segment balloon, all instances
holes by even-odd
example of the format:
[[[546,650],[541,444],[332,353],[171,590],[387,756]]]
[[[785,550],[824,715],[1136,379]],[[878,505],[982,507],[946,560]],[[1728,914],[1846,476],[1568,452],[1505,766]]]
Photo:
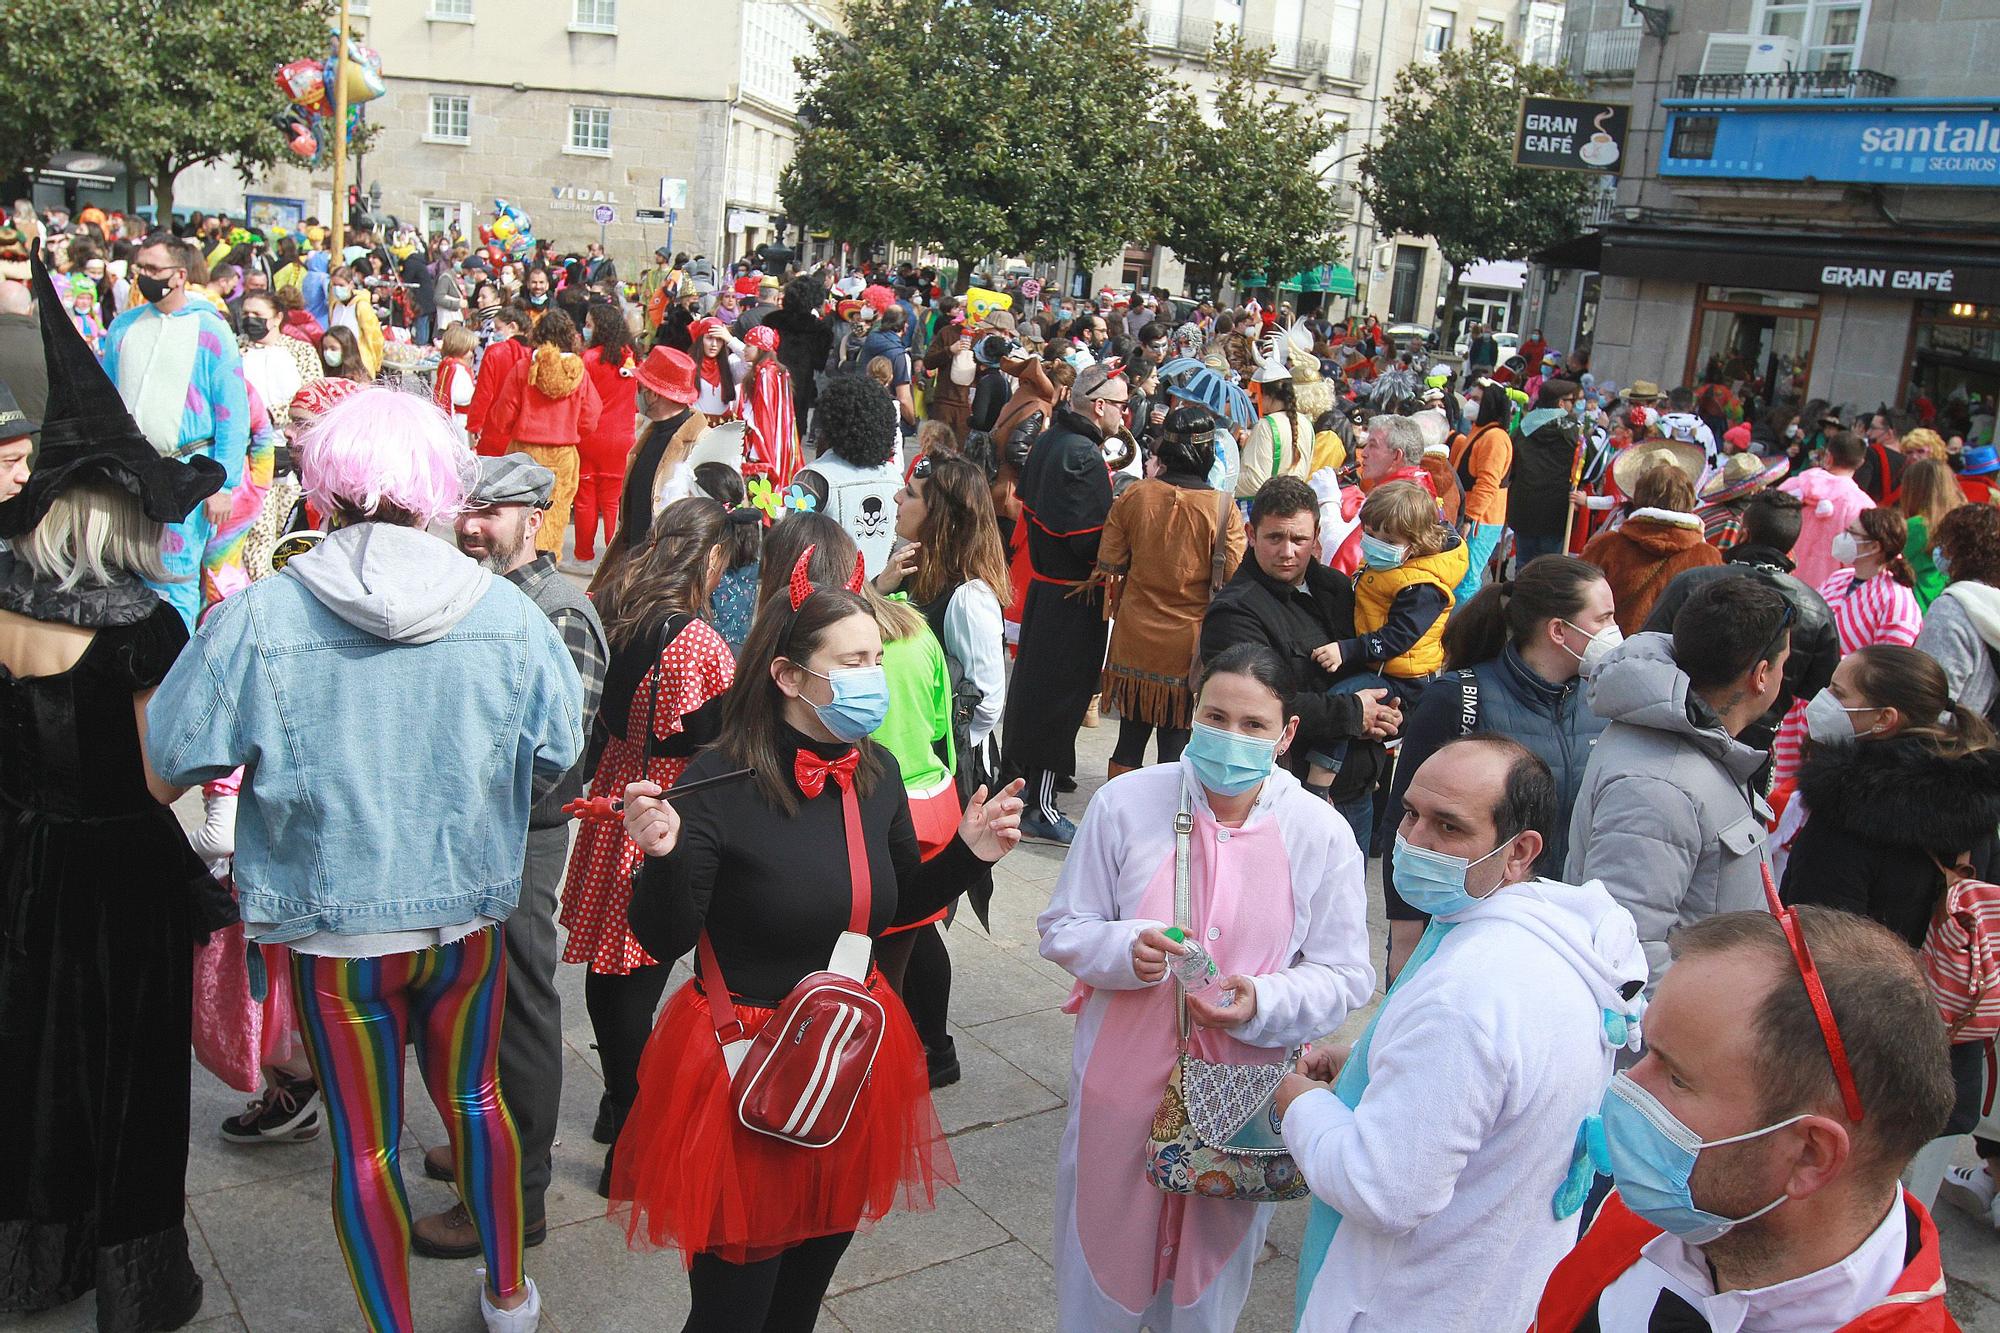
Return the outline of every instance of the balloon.
[[[325,100],[327,91],[322,63],[309,60],[297,60],[279,67],[275,75],[277,86],[287,100],[297,104],[309,111],[318,110]]]
[[[288,145],[291,151],[299,157],[311,159],[317,156],[319,148],[318,140],[303,122],[294,121],[288,128]]]
[[[346,91],[349,108],[382,96],[387,92],[386,84],[381,71],[379,54],[351,37],[349,41]],[[331,89],[336,80],[337,56],[330,55],[323,65],[323,77],[328,88],[327,101],[333,101]]]
[[[514,227],[512,221],[504,215],[495,219],[489,230],[491,235],[496,239],[504,242],[510,239],[514,234]]]
[[[967,313],[974,323],[982,322],[993,310],[1011,310],[1012,299],[1010,295],[977,286],[969,286],[966,295]]]

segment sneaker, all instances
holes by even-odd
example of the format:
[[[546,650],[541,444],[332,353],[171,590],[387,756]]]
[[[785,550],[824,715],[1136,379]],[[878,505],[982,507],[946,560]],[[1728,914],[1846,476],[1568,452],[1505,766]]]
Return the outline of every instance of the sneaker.
[[[1023,812],[1020,823],[1022,841],[1068,847],[1076,835],[1076,826],[1067,816],[1057,813],[1053,821],[1049,820],[1038,810],[1032,808]]]
[[[926,1051],[930,1089],[936,1090],[958,1083],[962,1076],[962,1070],[955,1046],[955,1040],[948,1038],[944,1046]]]
[[[2000,1221],[1995,1221],[1994,1210],[1996,1195],[2000,1193],[2000,1185],[1982,1164],[1972,1166],[1953,1166],[1947,1169],[1942,1187],[1941,1193],[1963,1210],[1975,1216],[1984,1217],[2000,1228]]]
[[[268,1087],[238,1115],[225,1120],[221,1126],[221,1136],[228,1141],[248,1145],[305,1142],[318,1137],[321,1128],[319,1117],[320,1091],[312,1079],[293,1080],[277,1073],[275,1085]]]
[[[500,1310],[493,1305],[485,1280],[485,1269],[478,1269],[480,1310],[487,1333],[537,1333],[541,1306],[538,1290],[531,1279],[524,1279],[529,1297],[523,1304],[513,1310]]]

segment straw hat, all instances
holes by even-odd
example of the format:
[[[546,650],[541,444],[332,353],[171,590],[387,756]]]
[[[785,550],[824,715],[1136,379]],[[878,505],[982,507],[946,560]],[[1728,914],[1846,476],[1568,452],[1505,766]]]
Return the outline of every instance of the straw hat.
[[[1701,447],[1688,442],[1660,440],[1636,444],[1620,452],[1612,462],[1612,478],[1619,492],[1629,498],[1640,476],[1664,462],[1681,470],[1692,484],[1698,484],[1705,464],[1705,453]]]
[[[1704,504],[1724,503],[1765,488],[1784,478],[1789,470],[1790,460],[1783,455],[1769,461],[1748,452],[1729,455],[1699,491],[1699,498]]]

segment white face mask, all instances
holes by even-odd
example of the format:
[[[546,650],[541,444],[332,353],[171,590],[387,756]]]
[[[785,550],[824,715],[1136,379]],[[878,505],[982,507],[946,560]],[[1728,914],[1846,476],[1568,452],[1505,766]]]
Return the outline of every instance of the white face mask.
[[[1804,714],[1808,735],[1815,743],[1833,746],[1855,743],[1858,734],[1852,719],[1853,714],[1877,711],[1869,708],[1848,708],[1842,705],[1829,689],[1823,689],[1808,702]]]
[[[1591,677],[1606,657],[1624,642],[1624,637],[1620,628],[1614,623],[1607,626],[1596,635],[1587,637],[1586,647],[1580,655],[1570,648],[1565,642],[1563,647],[1579,659],[1579,674],[1585,678]],[[1572,622],[1563,619],[1562,624],[1581,634],[1586,633]]]
[[[1872,541],[1863,542],[1847,531],[1841,531],[1833,536],[1830,546],[1830,554],[1840,565],[1853,565],[1858,559],[1863,547],[1873,548],[1876,544]]]

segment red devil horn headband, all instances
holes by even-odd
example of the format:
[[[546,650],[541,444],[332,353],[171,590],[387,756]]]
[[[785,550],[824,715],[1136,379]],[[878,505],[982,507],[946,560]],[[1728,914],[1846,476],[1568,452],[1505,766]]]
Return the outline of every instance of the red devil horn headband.
[[[791,609],[795,612],[799,610],[805,601],[815,590],[809,571],[811,560],[816,550],[816,544],[810,544],[802,551],[791,573],[789,583],[789,597]],[[848,591],[859,594],[864,584],[865,566],[863,556],[857,551],[853,571],[845,586]]]

